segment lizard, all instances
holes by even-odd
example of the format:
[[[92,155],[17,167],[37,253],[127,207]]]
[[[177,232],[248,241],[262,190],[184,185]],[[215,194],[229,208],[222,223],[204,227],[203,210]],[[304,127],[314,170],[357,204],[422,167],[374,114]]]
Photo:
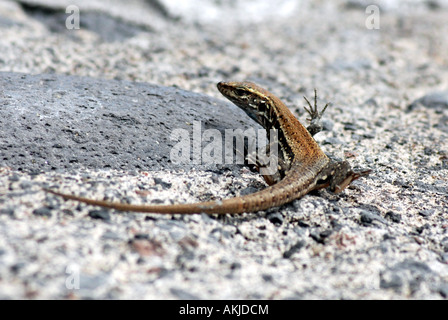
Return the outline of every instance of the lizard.
[[[269,178],[264,177],[269,186],[259,191],[245,195],[222,200],[182,204],[176,204],[138,205],[92,199],[64,193],[45,188],[45,191],[68,200],[73,200],[92,205],[123,211],[169,214],[238,214],[248,212],[256,212],[283,205],[301,197],[313,190],[317,190],[328,187],[333,193],[338,193],[345,189],[352,181],[369,174],[372,170],[366,170],[355,172],[347,161],[339,161],[331,160],[322,150],[312,136],[322,130],[322,126],[319,121],[328,105],[328,102],[320,113],[317,107],[317,93],[315,89],[314,108],[306,97],[304,97],[309,107],[304,109],[311,115],[311,124],[306,129],[280,99],[268,91],[251,82],[218,82],[217,87],[221,94],[240,108],[251,118],[264,127],[269,134],[271,129],[277,131],[280,150],[278,154],[279,161],[278,172]]]

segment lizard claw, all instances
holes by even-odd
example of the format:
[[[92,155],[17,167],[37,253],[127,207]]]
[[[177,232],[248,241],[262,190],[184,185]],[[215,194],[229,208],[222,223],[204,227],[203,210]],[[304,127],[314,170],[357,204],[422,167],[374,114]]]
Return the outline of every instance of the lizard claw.
[[[316,119],[321,119],[321,118],[329,104],[328,102],[324,107],[321,112],[318,111],[317,102],[317,91],[318,90],[314,89],[314,94],[315,92],[314,99],[314,107],[313,107],[308,99],[304,96],[304,98],[306,101],[309,107],[309,110],[305,105],[304,108],[311,117],[306,119],[311,122]]]
[[[323,124],[322,126],[320,119],[321,121],[322,116],[329,105],[329,103],[327,103],[324,107],[321,112],[318,111],[317,102],[317,91],[318,90],[314,89],[314,107],[313,107],[308,99],[304,96],[304,98],[307,103],[309,107],[308,109],[305,105],[304,108],[311,117],[306,119],[311,122],[307,129],[313,137],[316,133],[317,133],[323,130]]]

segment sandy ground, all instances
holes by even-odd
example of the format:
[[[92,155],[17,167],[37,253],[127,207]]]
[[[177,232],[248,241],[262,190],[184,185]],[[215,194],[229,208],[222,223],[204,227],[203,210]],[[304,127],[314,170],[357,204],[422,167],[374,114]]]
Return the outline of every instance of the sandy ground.
[[[224,4],[219,1],[4,1],[0,2],[0,72],[0,111],[2,118],[0,130],[0,299],[38,298],[43,299],[442,299],[448,298],[448,55],[448,5],[446,1],[378,1],[379,16],[373,20],[366,1],[280,1],[273,5],[268,1],[234,1]],[[249,120],[232,114],[237,109],[229,105],[215,88],[220,80],[252,80],[279,96],[302,122],[306,122],[303,95],[311,97],[317,87],[320,105],[332,102],[325,115],[326,129],[315,137],[325,152],[335,158],[348,160],[355,167],[370,168],[374,172],[337,196],[326,190],[310,194],[283,207],[257,213],[221,217],[201,215],[185,216],[142,215],[104,210],[43,194],[41,187],[48,186],[96,198],[136,203],[159,202],[189,202],[225,198],[263,189],[263,180],[244,166],[227,165],[174,167],[166,155],[169,132],[177,128],[192,128],[193,121],[199,120],[213,128],[251,125]],[[65,8],[74,3],[80,12],[80,29],[68,29],[75,22]]]

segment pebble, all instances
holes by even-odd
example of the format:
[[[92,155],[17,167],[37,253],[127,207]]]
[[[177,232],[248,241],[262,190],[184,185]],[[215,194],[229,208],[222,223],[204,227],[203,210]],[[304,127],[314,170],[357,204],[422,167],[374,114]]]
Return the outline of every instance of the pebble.
[[[33,214],[37,216],[46,217],[51,217],[52,215],[52,208],[44,207],[43,207],[33,210]]]
[[[288,259],[295,253],[299,251],[303,246],[304,248],[305,242],[301,240],[302,241],[299,241],[295,244],[291,246],[288,250],[283,253],[283,258]]]
[[[258,0],[255,11],[245,10],[246,2],[208,2],[203,11],[185,1],[159,1],[166,11],[149,2],[116,0],[107,5],[100,0],[84,1],[81,7],[82,30],[54,29],[55,17],[63,15],[67,1],[33,0],[33,7],[20,2],[0,1],[1,69],[26,73],[2,72],[0,76],[0,211],[0,249],[1,299],[238,299],[356,299],[419,300],[447,299],[446,214],[446,170],[448,166],[443,149],[447,136],[446,94],[431,96],[432,90],[443,88],[448,72],[443,66],[446,48],[444,5],[436,11],[414,0],[411,11],[397,2],[386,7],[388,18],[405,31],[407,26],[418,25],[420,30],[409,37],[397,37],[397,33],[383,32],[388,22],[381,18],[381,30],[360,28],[361,1],[350,1],[344,6],[317,6],[291,0],[277,2]],[[282,98],[290,109],[300,108],[300,120],[306,123],[302,95],[312,98],[313,88],[318,88],[320,108],[326,100],[332,103],[323,116],[324,131],[314,136],[327,154],[373,170],[370,176],[359,180],[339,194],[319,189],[281,208],[254,214],[197,216],[163,215],[109,212],[109,220],[96,220],[88,215],[98,208],[44,194],[39,188],[47,186],[69,192],[151,203],[154,198],[164,203],[226,197],[249,188],[259,176],[238,165],[222,164],[201,168],[195,164],[175,165],[170,159],[172,128],[184,129],[191,133],[193,121],[201,121],[202,130],[259,127],[215,89],[218,80],[253,80]],[[66,285],[72,263],[79,263],[80,289],[68,291]],[[52,213],[52,219],[34,215],[40,208]],[[408,103],[426,95],[419,107],[407,108]],[[268,213],[280,213],[272,218],[281,224],[268,223]],[[217,177],[204,176],[210,169]],[[153,189],[155,177],[161,186]],[[136,198],[135,190],[146,191]],[[356,2],[355,10],[346,8]]]
[[[414,110],[418,105],[421,105],[427,108],[433,109],[437,110],[441,112],[444,110],[448,109],[448,91],[439,91],[441,92],[436,92],[430,93],[418,99],[413,102],[408,106],[407,110],[410,111]]]
[[[401,215],[396,213],[392,211],[388,211],[385,215],[385,218],[387,218],[396,223],[399,223],[401,220]]]
[[[101,209],[99,210],[93,210],[89,211],[88,216],[94,219],[105,220],[107,221],[110,220],[110,215],[109,210],[105,209]]]
[[[198,300],[201,299],[197,296],[183,289],[177,288],[170,288],[170,292],[172,295],[178,299],[183,300]]]
[[[3,215],[8,215],[12,217],[14,216],[14,209],[10,208],[1,208],[0,211],[0,215],[5,214]]]
[[[366,211],[362,211],[360,215],[360,220],[364,225],[368,225],[372,224],[377,221],[383,224],[387,224],[387,222],[385,219],[378,215],[377,214]]]
[[[276,212],[270,212],[272,213],[268,213],[266,217],[269,221],[275,225],[281,225],[283,223],[284,219],[283,217],[280,213]]]

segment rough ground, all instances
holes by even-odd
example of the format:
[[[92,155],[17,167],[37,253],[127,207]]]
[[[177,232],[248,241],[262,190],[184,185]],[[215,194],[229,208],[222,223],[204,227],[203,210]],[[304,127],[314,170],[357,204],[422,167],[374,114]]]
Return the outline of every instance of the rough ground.
[[[171,299],[447,299],[448,295],[448,70],[448,3],[444,1],[380,1],[380,29],[366,29],[366,1],[277,1],[233,1],[225,4],[220,1],[4,1],[0,2],[0,280],[0,299],[36,298]],[[182,128],[192,131],[194,121],[201,121],[205,129],[221,130],[254,126],[238,109],[225,101],[216,89],[217,81],[250,79],[278,95],[304,123],[303,95],[311,97],[317,87],[320,105],[332,101],[325,117],[327,130],[315,136],[326,153],[336,158],[346,158],[356,167],[371,168],[374,172],[337,196],[326,191],[310,194],[288,205],[263,212],[231,216],[168,216],[121,213],[65,201],[40,191],[46,186],[96,198],[137,203],[173,203],[226,198],[264,188],[263,179],[245,167],[231,164],[174,166],[169,157],[172,130]],[[65,7],[74,3],[80,8],[81,29],[67,30]]]

